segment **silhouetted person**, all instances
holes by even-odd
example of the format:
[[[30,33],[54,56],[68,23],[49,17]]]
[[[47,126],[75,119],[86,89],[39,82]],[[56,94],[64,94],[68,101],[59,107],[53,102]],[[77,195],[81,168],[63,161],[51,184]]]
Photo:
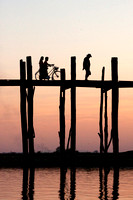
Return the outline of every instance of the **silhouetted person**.
[[[89,54],[84,58],[83,63],[83,70],[86,70],[85,80],[87,80],[88,76],[91,75],[90,66],[90,60],[89,60],[91,56],[92,58],[91,54]]]
[[[40,79],[41,81],[44,77],[44,62],[43,64],[44,57],[42,55],[39,61],[39,69],[40,75]]]
[[[50,66],[54,66],[54,64],[48,64],[48,59],[50,58],[46,57],[45,58],[45,62],[44,60],[43,66],[44,70],[45,78],[49,78],[47,79],[51,78],[48,76],[48,67]]]

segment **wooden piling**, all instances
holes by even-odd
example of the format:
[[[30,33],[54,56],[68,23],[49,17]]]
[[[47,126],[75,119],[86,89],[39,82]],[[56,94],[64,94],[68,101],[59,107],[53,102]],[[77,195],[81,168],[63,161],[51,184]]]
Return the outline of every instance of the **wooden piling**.
[[[75,153],[76,147],[76,90],[75,86],[76,74],[76,57],[71,57],[71,79],[72,83],[71,88],[71,149],[72,153]]]
[[[99,124],[100,132],[99,137],[100,135],[100,153],[104,152],[103,151],[103,96],[104,90],[102,86],[101,88],[101,93],[100,108],[100,119]],[[104,82],[104,75],[105,69],[103,66],[102,73],[102,82]]]
[[[28,147],[27,132],[27,124],[26,109],[26,91],[25,82],[24,84],[26,77],[25,62],[22,61],[24,60],[20,60],[20,79],[21,83],[20,88],[20,105],[21,121],[22,137],[22,142],[23,154],[26,155],[28,154]]]
[[[111,61],[112,75],[112,81],[113,85],[112,90],[112,128],[113,144],[113,153],[116,154],[119,152],[119,146],[118,129],[118,101],[119,97],[118,84],[118,62],[116,57],[113,57]]]
[[[65,150],[65,89],[64,85],[65,81],[64,83],[65,79],[65,69],[61,69],[61,78],[62,84],[60,88],[60,152],[63,154]]]
[[[103,152],[107,153],[108,149],[108,122],[107,109],[107,91],[105,91],[105,117],[104,115],[105,119],[105,124],[104,133],[104,137],[105,151]]]
[[[32,67],[31,58],[29,55],[27,58],[27,72],[28,88],[28,98],[27,96],[28,100],[28,128],[29,144],[29,153],[32,154],[34,153],[34,138],[35,136],[34,137],[35,132],[34,134],[33,121],[33,99],[34,91],[32,83]]]

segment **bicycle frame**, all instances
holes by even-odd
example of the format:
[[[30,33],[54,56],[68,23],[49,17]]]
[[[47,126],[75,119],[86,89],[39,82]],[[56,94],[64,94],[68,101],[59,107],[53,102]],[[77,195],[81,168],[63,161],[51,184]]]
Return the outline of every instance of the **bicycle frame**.
[[[52,78],[50,79],[54,80],[54,74],[58,79],[59,75],[56,73],[61,71],[57,69],[59,69],[60,68],[55,66],[49,71],[48,76],[45,77],[44,80],[46,79],[50,80],[48,79]],[[35,74],[35,78],[37,81],[37,74],[41,72],[40,71],[39,69]],[[39,78],[40,80],[40,76],[39,74]]]

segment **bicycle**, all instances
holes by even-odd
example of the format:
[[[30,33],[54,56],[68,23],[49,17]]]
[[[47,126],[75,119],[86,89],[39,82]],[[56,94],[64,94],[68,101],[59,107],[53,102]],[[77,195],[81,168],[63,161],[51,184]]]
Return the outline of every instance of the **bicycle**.
[[[45,76],[45,74],[40,74],[40,68],[35,74],[35,79],[38,80],[43,80],[41,79],[46,80],[51,80],[49,79],[55,80],[54,76],[55,77],[59,78],[57,77],[59,77],[59,73],[60,73],[59,67],[57,67],[53,65],[52,69],[49,71],[48,75]]]

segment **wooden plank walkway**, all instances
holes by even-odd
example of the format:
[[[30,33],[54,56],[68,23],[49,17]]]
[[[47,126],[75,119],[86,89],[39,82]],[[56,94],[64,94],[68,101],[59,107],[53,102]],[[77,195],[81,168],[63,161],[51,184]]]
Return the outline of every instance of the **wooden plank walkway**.
[[[100,88],[111,89],[113,84],[112,85],[112,81],[106,80],[104,82],[100,80],[86,80],[88,81],[82,80],[74,80],[76,81],[68,80],[63,81],[59,80],[51,80],[47,81],[41,80],[33,80],[31,81],[25,80],[25,86],[28,87],[28,85],[37,86],[65,86],[66,90],[67,88],[71,88],[71,86],[80,87],[85,87]],[[18,79],[0,79],[0,86],[19,86],[21,85],[22,81]],[[133,81],[118,81],[118,85],[117,83],[118,88],[129,88],[133,87]]]

